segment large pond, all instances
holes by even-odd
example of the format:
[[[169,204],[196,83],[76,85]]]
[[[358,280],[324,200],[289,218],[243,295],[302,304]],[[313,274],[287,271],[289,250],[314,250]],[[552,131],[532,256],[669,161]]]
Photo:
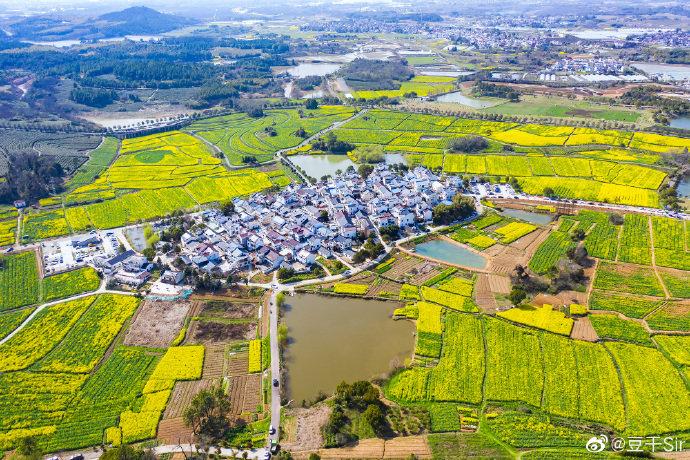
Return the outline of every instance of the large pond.
[[[546,225],[551,222],[552,218],[551,214],[545,214],[521,210],[505,208],[499,213],[508,217],[515,218],[538,225]]]
[[[432,240],[420,244],[415,247],[415,252],[420,255],[429,257],[450,263],[475,268],[482,269],[486,267],[487,262],[485,257],[464,247],[445,240]]]
[[[308,176],[318,179],[326,175],[334,176],[338,170],[345,171],[349,166],[358,167],[347,155],[295,155],[288,157],[292,162],[303,169]],[[393,164],[400,163],[407,164],[406,158],[401,154],[390,153],[385,155],[385,160],[386,164]]]
[[[683,129],[690,130],[690,117],[680,117],[678,118],[672,119],[670,122],[670,126],[674,128],[678,128]]]
[[[350,382],[382,376],[393,368],[404,364],[412,354],[414,347],[414,326],[411,322],[391,319],[393,311],[399,305],[391,302],[324,296],[315,294],[297,294],[292,297],[287,297],[284,309],[284,320],[288,328],[289,343],[285,356],[288,378],[287,386],[289,398],[299,405],[304,400],[311,401],[321,392],[331,395],[341,381]]]
[[[296,66],[288,68],[287,71],[290,75],[300,78],[310,76],[324,76],[332,73],[338,70],[341,66],[341,64],[327,63],[301,63]]]
[[[442,95],[436,98],[437,101],[442,102],[447,102],[456,103],[468,106],[476,109],[480,109],[492,107],[498,104],[498,102],[492,101],[488,101],[470,97],[467,96],[458,91],[459,92],[453,92]]]

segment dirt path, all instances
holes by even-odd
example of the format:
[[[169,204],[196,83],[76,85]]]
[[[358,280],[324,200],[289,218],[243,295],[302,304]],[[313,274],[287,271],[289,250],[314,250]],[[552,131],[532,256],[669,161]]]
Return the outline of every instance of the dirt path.
[[[648,216],[648,228],[650,240],[651,261],[654,272],[664,292],[666,300],[671,298],[670,293],[667,288],[659,272],[656,264],[655,253],[655,246],[654,241],[653,226],[651,216]]]

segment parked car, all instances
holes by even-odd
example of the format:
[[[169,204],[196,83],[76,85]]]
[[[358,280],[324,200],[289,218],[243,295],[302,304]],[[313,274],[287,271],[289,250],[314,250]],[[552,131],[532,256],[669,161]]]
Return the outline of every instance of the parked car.
[[[279,385],[279,383],[278,379],[274,378],[272,382],[274,387],[278,387]]]
[[[274,426],[272,424],[269,429],[269,435],[274,435],[276,432],[276,430]]]

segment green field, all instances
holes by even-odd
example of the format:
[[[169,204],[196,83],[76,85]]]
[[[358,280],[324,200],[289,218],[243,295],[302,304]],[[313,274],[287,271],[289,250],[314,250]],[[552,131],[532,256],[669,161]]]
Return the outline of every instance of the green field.
[[[612,121],[637,122],[641,115],[639,111],[608,108],[604,106],[552,96],[548,97],[542,96],[523,96],[521,102],[508,102],[495,106],[479,110],[483,112],[517,116],[529,115],[547,117],[570,118],[591,118]]]

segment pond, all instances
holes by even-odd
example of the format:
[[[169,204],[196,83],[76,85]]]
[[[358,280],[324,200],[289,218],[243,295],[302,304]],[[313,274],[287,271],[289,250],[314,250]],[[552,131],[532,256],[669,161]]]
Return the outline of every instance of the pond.
[[[498,104],[498,102],[492,101],[483,100],[475,98],[469,97],[465,95],[458,91],[445,94],[436,98],[437,102],[447,102],[456,103],[468,106],[476,109],[480,109],[492,107]]]
[[[346,155],[295,155],[289,157],[290,161],[301,168],[307,175],[318,180],[325,175],[335,176],[337,170],[345,171],[350,166],[357,167],[355,163]]]
[[[686,175],[682,179],[678,184],[677,188],[678,196],[684,198],[690,198],[690,176]]]
[[[138,226],[125,229],[124,232],[127,239],[134,250],[138,252],[141,252],[148,247],[148,246],[144,232],[144,227]]]
[[[504,208],[500,213],[505,216],[518,219],[538,225],[546,225],[552,221],[552,216],[549,214],[538,213],[534,212],[521,210]]]
[[[672,119],[670,122],[670,127],[683,129],[690,130],[690,117],[685,116],[687,117],[681,117]]]
[[[288,329],[289,344],[284,358],[288,374],[287,388],[289,397],[298,405],[304,400],[313,400],[321,392],[331,395],[341,381],[350,382],[383,376],[394,367],[404,365],[406,360],[411,357],[414,347],[414,326],[412,322],[390,319],[393,311],[399,304],[391,302],[325,296],[314,294],[298,294],[287,298],[283,317]]]
[[[300,78],[310,76],[324,76],[332,73],[338,70],[341,66],[341,64],[327,63],[301,63],[296,66],[288,68],[287,71],[290,75]]]
[[[308,176],[318,179],[325,175],[329,175],[334,176],[338,170],[345,171],[349,166],[358,167],[347,155],[320,155],[322,154],[312,155],[302,154],[290,156],[289,159],[296,165],[303,169]],[[407,164],[407,159],[401,154],[391,153],[384,156],[386,164]]]
[[[475,268],[482,269],[486,267],[487,261],[485,257],[472,251],[465,247],[445,240],[432,240],[420,244],[415,247],[415,252],[420,255],[429,257],[450,263]]]

